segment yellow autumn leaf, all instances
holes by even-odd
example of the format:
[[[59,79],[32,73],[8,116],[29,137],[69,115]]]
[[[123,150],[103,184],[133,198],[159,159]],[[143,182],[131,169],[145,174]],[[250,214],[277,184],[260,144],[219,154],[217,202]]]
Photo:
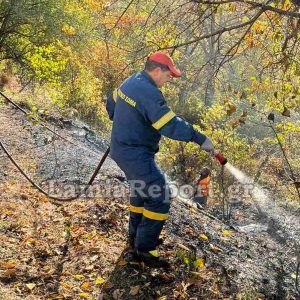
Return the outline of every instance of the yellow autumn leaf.
[[[80,280],[84,278],[84,275],[78,274],[72,276],[74,277],[74,278],[78,280]]]
[[[79,297],[81,298],[88,299],[89,298],[89,294],[87,293],[79,293]]]
[[[189,213],[196,213],[199,211],[193,207],[191,207],[189,211],[191,212]]]
[[[232,235],[232,231],[226,230],[224,231],[223,231],[222,235],[225,236],[231,236]]]
[[[84,291],[90,291],[91,287],[89,282],[84,282],[83,284],[82,282],[81,289]]]
[[[6,211],[2,213],[5,215],[13,215],[13,212],[11,211]]]
[[[104,283],[105,281],[106,280],[101,277],[98,277],[96,280],[96,284],[99,285]]]
[[[295,273],[292,273],[291,276],[291,278],[296,279],[296,277],[297,277]]]
[[[205,267],[205,263],[204,259],[200,258],[199,259],[195,259],[197,260],[193,263],[194,267],[202,269]]]
[[[28,238],[26,241],[27,244],[33,244],[33,246],[36,242],[37,241],[33,238]]]
[[[33,290],[35,288],[36,284],[32,283],[28,283],[27,285],[26,283],[26,287],[30,290]]]
[[[208,240],[208,237],[204,234],[200,234],[199,237],[200,238],[204,240]]]
[[[9,262],[0,262],[0,267],[8,269],[12,269],[16,267],[16,263],[12,261],[7,261]]]
[[[186,265],[189,265],[190,261],[189,258],[185,257],[184,256],[183,261]]]

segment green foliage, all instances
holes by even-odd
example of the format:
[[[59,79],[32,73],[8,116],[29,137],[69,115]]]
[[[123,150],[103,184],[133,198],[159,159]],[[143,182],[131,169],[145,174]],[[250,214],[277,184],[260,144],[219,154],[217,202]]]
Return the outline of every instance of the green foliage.
[[[48,1],[18,0],[7,0],[5,1],[1,1],[0,8],[0,14],[2,17],[1,37],[0,41],[1,55],[0,59],[12,59],[18,62],[22,61],[26,53],[36,46],[37,46],[47,43],[55,38],[60,32],[62,17],[61,11],[63,11],[63,0],[56,1],[52,0]]]
[[[59,87],[62,80],[62,73],[66,68],[68,62],[67,58],[61,55],[61,51],[57,44],[49,44],[51,45],[44,46],[34,47],[32,51],[26,54],[25,57],[29,62],[34,73],[35,78],[41,81],[47,81],[47,83],[54,87]]]
[[[206,111],[203,114],[201,125],[194,125],[195,129],[203,133],[211,138],[216,146],[217,149],[224,153],[228,160],[238,166],[240,165],[249,169],[253,167],[250,157],[255,148],[250,146],[246,139],[240,136],[237,128],[232,128],[231,121],[227,116],[225,106],[219,103],[216,103]],[[211,157],[197,145],[193,143],[180,142],[168,140],[164,140],[159,156],[161,164],[165,170],[168,170],[170,176],[173,176],[185,183],[190,183],[197,178],[200,170],[203,166],[213,166],[214,158]]]

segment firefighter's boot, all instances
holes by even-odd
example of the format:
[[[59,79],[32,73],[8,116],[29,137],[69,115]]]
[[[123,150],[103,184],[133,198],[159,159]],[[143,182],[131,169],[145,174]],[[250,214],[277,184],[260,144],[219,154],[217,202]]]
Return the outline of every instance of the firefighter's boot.
[[[151,268],[161,268],[168,269],[171,267],[170,266],[169,262],[165,259],[159,256],[157,250],[150,251],[148,252],[144,252],[137,250],[135,253],[135,257],[138,262],[142,262],[147,266]]]

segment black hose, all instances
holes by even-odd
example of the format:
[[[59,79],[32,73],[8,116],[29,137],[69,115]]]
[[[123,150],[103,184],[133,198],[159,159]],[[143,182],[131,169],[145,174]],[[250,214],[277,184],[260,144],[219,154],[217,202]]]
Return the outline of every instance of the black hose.
[[[1,141],[0,142],[0,146],[6,154],[9,159],[15,166],[20,172],[32,185],[34,187],[39,191],[50,199],[61,202],[69,202],[77,199],[85,193],[93,182],[101,168],[109,153],[110,149],[110,147],[106,150],[100,161],[98,165],[84,189],[84,190],[77,194],[73,197],[65,198],[53,196],[48,193],[31,179],[22,169],[14,159],[5,147]]]
[[[296,271],[296,277],[295,284],[297,292],[300,293],[299,282],[300,265],[300,261],[299,259]]]
[[[55,132],[53,129],[49,128],[45,122],[39,118],[38,117],[34,117],[35,120],[42,126],[52,133],[56,136],[65,141],[73,145],[78,147],[83,148],[83,147],[64,137]],[[22,108],[12,100],[0,91],[0,95],[9,103],[19,110],[27,116],[29,116],[29,112],[28,112]],[[84,149],[94,153],[99,154],[99,153],[91,149],[85,148],[84,146]]]

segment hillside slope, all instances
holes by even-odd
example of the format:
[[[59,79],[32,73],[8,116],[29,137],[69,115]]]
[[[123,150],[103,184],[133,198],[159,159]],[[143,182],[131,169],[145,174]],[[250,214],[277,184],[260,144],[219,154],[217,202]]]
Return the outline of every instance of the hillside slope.
[[[171,259],[172,272],[153,270],[125,261],[122,254],[126,246],[128,211],[128,187],[123,175],[114,162],[108,158],[96,180],[96,195],[60,205],[55,205],[34,189],[29,184],[8,160],[4,152],[0,151],[0,299],[223,299],[299,299],[295,288],[296,256],[299,251],[299,213],[286,212],[289,220],[285,219],[290,225],[288,235],[283,231],[285,224],[269,224],[266,228],[246,233],[230,230],[226,225],[211,219],[175,198],[163,235],[165,241],[160,251]],[[34,124],[18,111],[5,104],[0,104],[0,139],[26,171],[45,188],[62,187],[65,196],[72,194],[76,186],[87,182],[107,146],[106,142],[92,133],[80,122],[63,122],[57,126],[55,122],[50,125],[55,131],[73,143],[60,139],[38,125]],[[235,225],[257,223],[255,211],[249,201],[234,210]],[[127,193],[120,193],[125,189]]]

